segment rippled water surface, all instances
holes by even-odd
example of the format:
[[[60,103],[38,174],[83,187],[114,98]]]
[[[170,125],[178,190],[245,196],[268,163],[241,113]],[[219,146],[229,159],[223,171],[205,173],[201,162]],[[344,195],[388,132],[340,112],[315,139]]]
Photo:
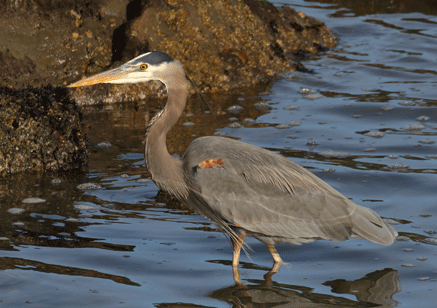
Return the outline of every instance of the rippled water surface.
[[[368,1],[352,1],[354,6],[290,0],[284,2],[297,10],[324,21],[340,39],[338,47],[310,59],[298,59],[306,70],[290,73],[272,83],[223,97],[208,97],[220,123],[217,129],[210,115],[203,115],[197,100],[193,96],[181,120],[169,135],[169,150],[177,156],[196,137],[217,132],[279,153],[306,167],[355,202],[371,208],[390,221],[400,234],[400,239],[388,248],[359,239],[342,242],[319,241],[301,246],[278,246],[278,251],[286,263],[271,279],[263,277],[272,267],[271,257],[264,245],[253,239],[248,239],[251,260],[242,254],[240,268],[241,279],[247,288],[236,287],[232,278],[231,246],[225,236],[206,220],[160,193],[148,174],[143,161],[143,143],[146,120],[157,111],[161,102],[141,102],[102,107],[86,108],[93,151],[88,174],[57,178],[49,175],[24,175],[2,180],[0,200],[0,307],[224,307],[233,306],[278,307],[384,306],[435,307],[437,286],[437,201],[436,197],[437,175],[437,114],[436,61],[437,25],[436,8],[427,7],[427,0],[415,6],[412,1],[380,1],[378,5]],[[99,183],[98,189],[78,189],[78,184]],[[226,110],[235,104],[244,108],[241,113],[233,114]],[[106,140],[113,146],[98,145]]]

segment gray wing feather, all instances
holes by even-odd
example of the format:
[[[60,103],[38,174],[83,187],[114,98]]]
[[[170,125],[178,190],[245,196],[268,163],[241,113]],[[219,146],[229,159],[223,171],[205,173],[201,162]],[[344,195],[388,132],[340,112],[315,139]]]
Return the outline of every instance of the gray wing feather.
[[[220,217],[221,221],[238,224],[246,230],[269,237],[278,237],[283,241],[297,244],[317,239],[344,240],[350,237],[363,238],[385,245],[391,244],[397,234],[395,230],[384,222],[374,211],[355,204],[307,170],[283,157],[267,150],[226,138],[214,137],[202,137],[191,143],[182,157],[187,173],[191,175],[192,186],[197,188],[205,203],[201,206],[208,207],[209,219],[213,215]],[[224,166],[203,169],[197,167],[202,161],[221,158]]]

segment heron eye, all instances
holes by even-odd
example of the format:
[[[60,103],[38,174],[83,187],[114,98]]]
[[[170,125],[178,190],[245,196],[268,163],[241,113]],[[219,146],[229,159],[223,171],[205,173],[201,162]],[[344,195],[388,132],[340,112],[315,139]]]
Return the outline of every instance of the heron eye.
[[[141,64],[140,67],[141,70],[146,70],[147,69],[147,65],[145,64]]]

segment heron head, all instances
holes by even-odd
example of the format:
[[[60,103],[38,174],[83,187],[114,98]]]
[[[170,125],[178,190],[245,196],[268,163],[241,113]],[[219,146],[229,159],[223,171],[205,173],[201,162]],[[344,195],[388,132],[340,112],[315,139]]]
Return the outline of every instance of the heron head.
[[[174,78],[183,76],[186,84],[185,73],[179,61],[175,60],[165,53],[156,51],[143,54],[120,66],[120,67],[97,74],[81,80],[69,85],[68,87],[78,87],[87,86],[104,83],[124,84],[127,83],[136,83],[154,80],[159,80],[169,87],[169,82],[177,85],[179,78]]]

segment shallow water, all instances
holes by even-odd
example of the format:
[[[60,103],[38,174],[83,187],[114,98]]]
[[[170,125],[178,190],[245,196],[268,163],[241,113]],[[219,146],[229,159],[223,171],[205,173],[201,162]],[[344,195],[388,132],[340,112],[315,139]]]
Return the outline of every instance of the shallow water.
[[[338,47],[308,60],[299,59],[308,71],[287,74],[275,82],[222,97],[209,97],[220,126],[216,128],[210,115],[203,115],[197,100],[193,96],[181,120],[169,135],[169,150],[177,155],[196,137],[221,132],[228,136],[278,152],[309,169],[353,201],[373,209],[392,222],[402,238],[388,248],[360,240],[341,242],[320,241],[300,246],[278,246],[278,251],[286,263],[270,280],[263,277],[273,264],[265,246],[253,239],[248,239],[251,260],[242,254],[240,268],[241,280],[248,288],[234,287],[231,266],[231,247],[227,239],[204,218],[189,211],[162,194],[150,179],[143,161],[143,143],[146,121],[162,103],[156,101],[87,108],[90,142],[94,147],[87,175],[60,177],[45,175],[21,175],[2,180],[0,200],[0,305],[7,307],[169,307],[287,306],[324,307],[337,306],[434,307],[437,275],[436,217],[437,142],[436,58],[437,17],[418,6],[407,6],[411,1],[396,1],[402,13],[393,13],[387,5],[376,9],[364,1],[355,1],[360,9],[295,0],[283,2],[304,13],[324,21],[340,39]],[[78,184],[97,183],[102,187],[94,190],[77,189]],[[245,108],[238,115],[225,111],[235,104]],[[46,202],[32,203],[24,203],[25,198],[41,198]],[[113,145],[108,148],[96,145],[107,140]],[[276,128],[279,124],[291,123],[290,128]],[[256,121],[252,124],[245,124],[246,117]],[[195,126],[183,126],[184,122],[194,122]],[[228,127],[233,123],[239,123],[241,128]]]

